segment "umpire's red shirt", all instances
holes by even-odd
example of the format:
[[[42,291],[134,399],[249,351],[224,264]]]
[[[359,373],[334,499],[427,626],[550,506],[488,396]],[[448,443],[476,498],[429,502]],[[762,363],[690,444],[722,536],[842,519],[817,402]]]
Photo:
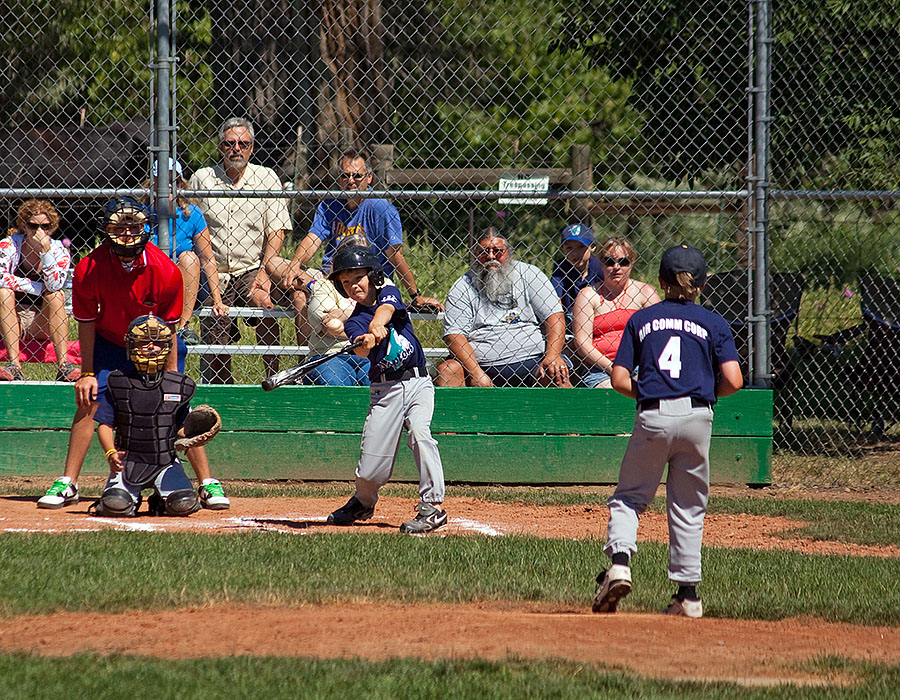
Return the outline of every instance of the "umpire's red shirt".
[[[74,270],[72,296],[73,317],[80,322],[96,322],[96,332],[111,343],[122,346],[130,323],[137,317],[152,313],[168,323],[176,323],[181,317],[183,301],[183,287],[181,271],[156,245],[148,243],[142,255],[135,259],[130,270],[123,266],[121,259],[114,254],[106,244],[102,244],[79,262]]]

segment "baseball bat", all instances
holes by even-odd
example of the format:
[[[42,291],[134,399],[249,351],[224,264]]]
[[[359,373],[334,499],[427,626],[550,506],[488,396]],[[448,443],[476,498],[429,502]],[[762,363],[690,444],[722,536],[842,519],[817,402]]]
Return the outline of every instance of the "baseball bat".
[[[363,344],[361,338],[353,342],[346,345],[341,349],[312,360],[307,361],[295,366],[281,371],[265,379],[261,384],[263,390],[270,391],[278,387],[293,383],[309,371],[342,354],[349,354],[356,348]]]

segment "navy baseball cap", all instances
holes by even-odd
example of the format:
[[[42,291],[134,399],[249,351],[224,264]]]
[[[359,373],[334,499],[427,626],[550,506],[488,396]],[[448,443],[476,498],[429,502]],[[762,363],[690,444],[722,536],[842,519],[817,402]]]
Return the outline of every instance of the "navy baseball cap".
[[[659,268],[659,277],[667,283],[678,285],[677,274],[681,272],[688,272],[692,275],[694,284],[699,285],[705,282],[707,273],[707,265],[703,254],[696,248],[684,244],[668,248],[662,255]]]
[[[593,231],[589,226],[582,224],[573,224],[565,227],[561,234],[561,244],[571,240],[577,241],[587,246],[594,244],[595,238]]]

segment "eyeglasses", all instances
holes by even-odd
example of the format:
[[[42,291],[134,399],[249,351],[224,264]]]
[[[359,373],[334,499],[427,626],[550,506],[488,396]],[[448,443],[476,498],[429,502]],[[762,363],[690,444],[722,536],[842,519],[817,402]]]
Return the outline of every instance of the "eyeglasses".
[[[341,172],[338,178],[345,180],[352,180],[358,182],[363,180],[369,174],[365,172],[361,173],[357,172],[352,173],[350,172]]]
[[[241,151],[249,149],[253,144],[253,142],[248,140],[225,140],[219,143],[227,150],[231,150],[238,147]]]
[[[478,249],[477,254],[478,257],[486,256],[491,254],[495,256],[495,257],[499,257],[503,255],[507,252],[507,248],[495,247],[484,247]]]
[[[604,266],[608,267],[612,267],[618,265],[621,267],[626,267],[630,266],[632,261],[627,257],[616,258],[612,257],[604,257],[603,262]]]
[[[26,228],[32,231],[43,230],[48,231],[52,231],[52,225],[49,223],[37,223],[29,221],[25,223]]]

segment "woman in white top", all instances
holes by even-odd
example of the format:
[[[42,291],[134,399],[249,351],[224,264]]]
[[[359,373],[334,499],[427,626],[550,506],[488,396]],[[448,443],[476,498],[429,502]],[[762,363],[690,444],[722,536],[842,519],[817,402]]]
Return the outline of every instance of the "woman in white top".
[[[21,340],[33,339],[42,341],[51,340],[56,354],[58,366],[56,381],[75,382],[81,371],[67,360],[68,342],[68,321],[66,312],[64,287],[71,267],[71,258],[68,249],[58,240],[51,238],[59,226],[59,215],[49,201],[32,199],[24,202],[17,211],[17,228],[9,231],[10,235],[0,241],[0,332],[8,354],[8,364],[0,369],[0,381],[21,381],[25,379],[19,356]]]

